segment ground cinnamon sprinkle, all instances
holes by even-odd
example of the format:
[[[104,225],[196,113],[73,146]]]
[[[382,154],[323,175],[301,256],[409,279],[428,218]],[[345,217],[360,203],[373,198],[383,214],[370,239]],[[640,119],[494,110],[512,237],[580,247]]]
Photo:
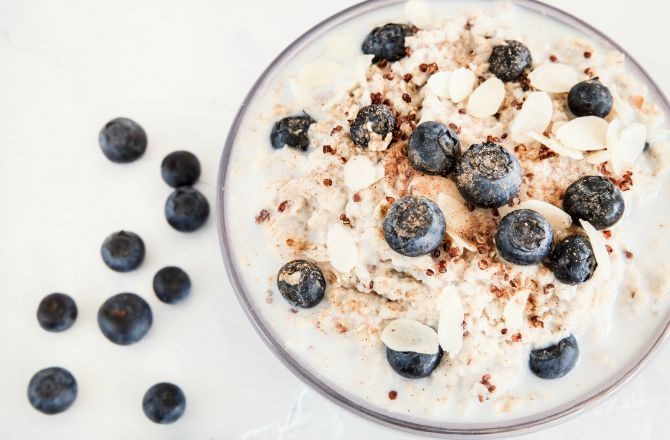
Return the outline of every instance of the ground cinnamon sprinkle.
[[[537,316],[533,316],[530,321],[533,326],[533,327],[540,328],[544,328],[544,324],[542,320]]]
[[[327,178],[323,180],[323,184],[328,187],[332,186],[332,180],[328,178]]]
[[[585,51],[583,55],[584,57],[588,59],[591,58],[592,54],[590,51]]]
[[[341,125],[337,125],[339,126],[334,127],[331,132],[331,136],[337,132],[338,132],[342,131],[343,127]]]
[[[339,218],[343,223],[343,224],[348,225],[352,222],[350,220],[344,213],[342,214],[341,214]]]
[[[611,254],[613,252],[613,248],[609,245],[607,245],[605,246],[608,253]]]
[[[627,259],[631,259],[635,256],[634,255],[632,252],[628,250],[624,250],[624,253]]]
[[[370,96],[371,99],[371,103],[377,105],[382,103],[383,99],[382,94],[380,93],[371,93]]]
[[[478,266],[481,270],[484,270],[488,268],[489,264],[487,260],[485,259],[483,259],[479,261]]]
[[[439,263],[438,272],[440,273],[444,273],[447,271],[446,266],[446,260],[440,260]]]
[[[502,335],[506,335],[508,331],[508,329],[507,328],[503,328],[502,330],[501,328],[501,333]]]
[[[553,62],[555,62],[559,59],[554,55],[553,54],[549,56],[550,61]]]
[[[345,164],[347,162],[347,158],[343,157],[340,157],[340,162],[341,160],[342,164]]]
[[[396,399],[398,395],[397,391],[393,390],[390,390],[388,394],[388,398],[391,400],[396,400]]]
[[[386,196],[386,201],[391,204],[392,204],[396,201],[395,200],[393,197],[387,196]]]
[[[428,69],[428,65],[424,63],[422,63],[421,65],[420,63],[419,70],[422,72],[427,72]]]
[[[611,238],[612,234],[611,230],[603,230],[602,232],[605,238],[607,239]]]
[[[434,271],[431,269],[427,269],[426,271],[426,275],[428,276],[432,276],[434,275]]]
[[[521,333],[517,333],[513,335],[512,334],[511,340],[514,342],[520,342],[522,340],[522,336]]]
[[[381,59],[377,64],[377,66],[381,69],[385,68],[388,64],[388,61],[385,59]]]
[[[408,73],[404,75],[403,78],[404,81],[407,82],[411,81],[412,77],[413,76],[409,73]]]
[[[402,97],[403,101],[407,103],[411,103],[412,99],[410,95],[406,93],[403,93]]]
[[[544,294],[547,294],[553,291],[555,287],[554,284],[550,283],[546,285],[545,285],[543,289]]]
[[[284,200],[286,201],[281,202],[278,207],[278,211],[280,212],[284,212],[288,205],[289,201],[288,200]]]
[[[264,222],[270,218],[270,212],[263,208],[255,218],[255,223],[259,224]]]
[[[361,197],[359,193],[355,193],[353,196],[353,201],[355,202],[359,202],[361,201]]]

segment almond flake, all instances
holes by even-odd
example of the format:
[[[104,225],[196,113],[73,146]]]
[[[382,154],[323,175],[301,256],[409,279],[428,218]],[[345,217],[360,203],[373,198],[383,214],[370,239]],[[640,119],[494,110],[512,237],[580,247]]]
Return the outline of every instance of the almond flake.
[[[562,156],[568,157],[574,159],[579,160],[583,158],[583,153],[580,151],[574,150],[563,145],[559,142],[554,139],[545,136],[538,133],[533,132],[529,132],[528,136],[533,139],[549,148],[556,153]]]
[[[579,117],[572,120],[561,126],[556,132],[556,136],[561,143],[566,146],[573,149],[582,151],[599,150],[606,148],[607,142],[606,143],[608,124],[604,119],[594,116],[587,116],[585,117]]]
[[[451,72],[445,71],[441,71],[434,74],[428,79],[427,84],[430,91],[438,97],[444,99],[449,99],[449,93],[451,76]]]
[[[331,223],[328,228],[326,244],[331,265],[338,271],[344,273],[349,272],[356,265],[358,257],[357,247],[349,231],[339,223]]]
[[[647,136],[647,129],[645,125],[640,123],[632,123],[622,130],[619,140],[619,145],[623,162],[628,165],[634,164],[638,157],[642,154]]]
[[[529,291],[524,289],[518,291],[509,300],[505,306],[503,313],[503,318],[505,322],[505,326],[508,330],[516,330],[521,329],[524,323],[524,311],[529,295]]]
[[[344,166],[343,175],[343,179],[345,184],[352,192],[356,192],[367,187],[376,181],[376,168],[368,157],[363,155],[351,157]]]
[[[431,328],[417,321],[409,319],[396,319],[387,325],[381,333],[380,337],[383,343],[389,348],[396,351],[408,351],[426,354],[436,354],[439,350],[438,334]]]
[[[623,123],[627,124],[631,123],[635,121],[635,111],[633,107],[627,102],[622,99],[619,94],[617,88],[615,84],[612,84],[608,87],[613,98],[613,108],[615,109],[617,116]]]
[[[410,23],[422,29],[431,29],[435,23],[435,15],[434,13],[423,0],[409,0],[405,5],[404,12]]]
[[[607,145],[607,150],[609,154],[609,161],[615,174],[620,175],[623,170],[623,160],[620,147],[620,139],[623,128],[622,120],[617,118],[612,120],[609,124],[606,135]]]
[[[544,217],[550,225],[554,232],[560,231],[569,228],[572,224],[572,217],[560,208],[547,202],[535,199],[531,199],[520,203],[520,204],[513,207],[510,207],[506,205],[498,209],[501,216],[503,216],[517,209],[529,209],[538,213]]]
[[[473,116],[480,118],[491,116],[497,113],[505,97],[505,87],[503,82],[496,77],[491,77],[478,86],[472,93],[469,98],[467,105],[467,112]]]
[[[607,250],[606,243],[603,234],[598,231],[588,222],[580,218],[580,223],[586,234],[591,244],[597,264],[596,271],[601,271],[606,277],[611,271],[611,265],[609,253]]]
[[[472,93],[476,80],[475,74],[470,70],[466,68],[460,68],[452,72],[449,84],[449,95],[451,100],[455,103],[461,102],[465,99]]]
[[[450,359],[454,359],[461,349],[463,340],[463,329],[462,324],[464,320],[464,309],[460,297],[456,291],[447,287],[443,289],[442,293],[438,299],[437,305],[440,312],[437,336],[438,334],[439,343],[442,348],[448,355]]]
[[[539,90],[550,93],[568,93],[572,87],[579,82],[579,73],[573,67],[559,63],[548,63],[540,66],[533,70],[528,76],[532,86]]]
[[[553,114],[553,105],[550,96],[544,92],[531,92],[528,96],[521,109],[516,116],[510,127],[512,140],[518,143],[529,143],[534,139],[528,135],[528,132],[543,133],[551,121]]]
[[[610,155],[608,150],[600,150],[595,152],[587,153],[584,158],[587,163],[597,165],[610,160]]]

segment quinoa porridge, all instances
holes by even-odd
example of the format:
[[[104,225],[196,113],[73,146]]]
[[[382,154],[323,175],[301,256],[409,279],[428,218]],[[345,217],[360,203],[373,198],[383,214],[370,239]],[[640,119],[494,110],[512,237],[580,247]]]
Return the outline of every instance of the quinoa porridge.
[[[548,24],[542,38],[532,32],[537,17],[521,26],[517,9],[506,3],[479,3],[446,10],[442,5],[412,1],[389,17],[373,17],[342,31],[286,71],[276,82],[242,141],[250,150],[235,158],[226,185],[229,199],[223,209],[236,209],[231,245],[254,289],[259,309],[283,339],[287,349],[324,378],[369,404],[422,419],[451,421],[511,418],[536,413],[574,398],[614,372],[632,356],[668,311],[668,264],[631,252],[640,240],[639,212],[647,213],[661,190],[668,163],[666,117],[639,81],[629,74],[623,55]],[[662,217],[644,214],[649,227],[663,235]],[[590,199],[597,186],[601,198]]]

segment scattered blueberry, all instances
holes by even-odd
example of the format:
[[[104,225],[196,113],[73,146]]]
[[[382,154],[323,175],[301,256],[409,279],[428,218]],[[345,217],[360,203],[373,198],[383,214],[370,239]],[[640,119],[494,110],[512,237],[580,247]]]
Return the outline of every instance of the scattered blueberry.
[[[529,366],[532,372],[537,376],[543,379],[554,379],[563,377],[571,371],[576,364],[579,357],[579,350],[577,342],[573,335],[560,340],[557,344],[541,349],[531,350],[529,358]]]
[[[603,118],[609,114],[613,105],[613,98],[608,88],[607,88],[596,78],[580,82],[573,86],[569,92],[568,97],[568,105],[570,110],[574,115],[579,117],[586,116],[595,116]]]
[[[99,143],[102,150],[106,157],[110,160],[117,163],[126,163],[134,161],[143,155],[146,149],[147,143],[147,137],[145,132],[142,127],[135,122],[127,118],[116,118],[107,123],[102,129],[99,134]]]
[[[274,149],[280,149],[286,146],[297,149],[301,151],[306,151],[309,146],[308,132],[310,125],[315,122],[308,114],[286,117],[275,123],[270,136],[271,142]]]
[[[599,176],[584,176],[575,181],[566,189],[563,199],[563,209],[570,215],[576,223],[581,219],[588,221],[594,228],[601,230],[610,227],[619,221],[623,215],[625,206],[621,191],[609,179]]]
[[[114,271],[123,272],[127,272],[135,269],[140,266],[145,256],[145,247],[141,238],[136,233],[125,231],[119,231],[108,236],[103,243],[101,250],[102,259],[106,265]]]
[[[199,161],[195,155],[187,151],[176,151],[167,155],[163,160],[161,164],[161,174],[164,181],[170,186],[176,188],[182,186],[192,186],[198,179],[201,172],[201,166]]]
[[[405,56],[405,37],[412,34],[412,30],[409,26],[401,24],[390,23],[382,26],[374,28],[366,37],[362,45],[362,50],[364,54],[374,54],[373,63],[377,63],[384,59],[391,62],[399,60]]]
[[[53,332],[61,332],[70,328],[74,323],[77,317],[78,312],[75,302],[70,296],[60,293],[53,293],[43,298],[38,307],[37,314],[38,323],[45,330]]]
[[[28,398],[31,405],[37,410],[45,414],[51,415],[60,413],[68,409],[73,403],[77,396],[77,382],[71,373],[63,368],[55,367],[51,367],[39,371],[33,375],[29,383],[28,390]]]
[[[178,267],[169,266],[163,268],[157,272],[153,279],[153,288],[156,295],[163,303],[173,304],[182,301],[190,294],[191,286],[191,282],[187,273]]]
[[[383,138],[386,138],[387,134],[394,131],[395,125],[395,118],[391,110],[386,105],[380,104],[371,104],[360,109],[354,121],[351,125],[350,130],[351,137],[354,144],[362,148],[367,148],[370,138],[369,126],[373,132],[379,135]]]
[[[522,265],[538,264],[547,257],[551,250],[553,242],[553,232],[550,225],[544,217],[535,211],[527,209],[517,209],[504,216],[498,226],[495,237],[496,246],[501,257],[512,263]]]
[[[150,388],[144,395],[142,405],[145,415],[152,421],[159,424],[168,424],[176,422],[184,413],[186,405],[186,399],[182,390],[176,385],[169,383],[158,383]]]
[[[191,232],[200,228],[205,222],[209,215],[209,205],[205,197],[196,189],[189,187],[181,187],[172,192],[165,204],[165,215],[168,223],[175,229],[181,232]]]
[[[395,202],[389,209],[383,222],[383,231],[386,241],[393,250],[403,255],[413,257],[429,254],[441,244],[444,238],[446,227],[445,217],[439,207],[428,198],[415,196],[406,196]]]
[[[130,293],[123,293],[113,296],[103,303],[98,312],[98,324],[104,336],[112,342],[121,345],[129,345],[137,342],[143,338],[151,327],[153,320],[152,312],[146,301],[137,295]]]
[[[412,352],[406,352],[396,351],[386,347],[387,360],[392,369],[401,376],[411,379],[417,379],[429,376],[437,367],[440,363],[444,351],[440,347],[437,353],[433,354],[427,354]]]
[[[422,172],[429,174],[446,176],[453,171],[460,153],[460,144],[458,136],[444,124],[433,122],[424,122],[417,127],[410,136],[407,151],[407,155],[413,167]]]
[[[277,278],[277,286],[282,295],[291,305],[302,308],[311,308],[320,303],[324,296],[326,285],[326,281],[322,271],[317,265],[309,261],[303,260],[295,260],[287,263],[279,270]]]
[[[521,167],[516,157],[500,145],[490,142],[472,145],[458,160],[455,171],[455,183],[464,199],[473,205],[485,208],[495,208],[506,204],[519,193],[521,181]]]
[[[552,251],[550,255],[550,266],[556,278],[560,281],[566,284],[573,285],[585,282],[591,278],[597,266],[597,264],[593,250],[589,241],[585,237],[578,235],[570,235],[559,242]]]
[[[524,72],[528,68],[532,65],[532,58],[529,49],[523,44],[514,40],[507,40],[505,43],[494,47],[489,59],[489,69],[496,77],[505,82],[516,81]]]

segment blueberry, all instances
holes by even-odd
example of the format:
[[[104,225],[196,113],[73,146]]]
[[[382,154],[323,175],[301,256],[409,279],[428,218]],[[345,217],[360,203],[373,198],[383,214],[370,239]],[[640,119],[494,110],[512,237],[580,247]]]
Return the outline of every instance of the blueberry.
[[[129,345],[137,342],[143,338],[151,327],[153,320],[152,312],[146,301],[137,295],[130,293],[123,293],[113,296],[103,303],[98,312],[98,324],[105,337],[115,344],[124,345]]]
[[[592,224],[596,229],[601,230],[610,227],[619,221],[623,215],[625,206],[621,191],[609,179],[599,176],[585,176],[572,183],[565,191],[563,199],[563,209],[570,215],[577,224],[580,218]]]
[[[571,371],[576,364],[579,357],[579,349],[575,337],[571,335],[561,340],[557,344],[541,349],[531,350],[529,358],[529,366],[532,372],[537,376],[543,379],[554,379],[563,377]]]
[[[593,250],[589,241],[585,237],[578,235],[570,235],[559,242],[552,251],[550,255],[550,266],[556,278],[560,281],[566,284],[573,285],[585,282],[591,278],[597,266],[597,264]]]
[[[176,385],[169,383],[159,383],[154,385],[145,393],[142,403],[143,410],[146,416],[152,421],[159,424],[168,424],[176,422],[184,413],[186,405],[186,399],[182,390]]]
[[[101,250],[101,255],[104,262],[111,269],[118,272],[127,272],[136,269],[143,262],[145,255],[145,247],[141,238],[136,233],[125,231],[119,231],[108,236],[103,243]]]
[[[176,151],[167,155],[163,160],[161,164],[161,174],[164,181],[170,186],[176,188],[182,186],[192,186],[198,179],[201,172],[201,166],[199,161],[195,155],[187,151]]]
[[[77,317],[78,312],[75,302],[70,296],[60,293],[53,293],[43,298],[38,307],[37,314],[38,323],[45,330],[53,332],[61,332],[70,328],[74,323]]]
[[[146,149],[147,143],[147,137],[145,132],[142,127],[135,122],[127,118],[117,118],[108,122],[102,129],[99,134],[99,144],[103,152],[108,159],[117,163],[128,163],[134,161],[143,155]]]
[[[165,216],[169,224],[175,229],[181,232],[191,232],[200,228],[208,218],[210,209],[206,198],[196,189],[189,187],[181,187],[174,190],[167,200],[165,206]]]
[[[529,49],[523,44],[514,40],[507,40],[505,43],[494,47],[489,59],[489,69],[496,77],[505,82],[516,81],[524,72],[528,68],[532,66],[532,58]]]
[[[412,34],[412,30],[409,26],[401,24],[390,23],[382,26],[374,28],[366,37],[362,45],[362,50],[364,54],[374,54],[373,63],[377,63],[384,59],[391,62],[399,60],[405,56],[405,37]]]
[[[441,244],[444,238],[446,227],[445,217],[439,207],[428,198],[415,196],[406,196],[395,202],[389,209],[383,223],[383,231],[386,241],[393,250],[403,255],[413,257],[429,254]]]
[[[472,145],[458,160],[455,171],[455,183],[460,193],[465,200],[473,205],[485,208],[495,208],[506,204],[518,194],[521,182],[521,167],[516,157],[501,146],[491,142]]]
[[[287,263],[279,270],[277,278],[277,286],[282,295],[291,305],[302,308],[311,308],[320,303],[324,296],[326,285],[326,281],[322,271],[317,265],[309,261],[303,260],[295,260]]]
[[[271,142],[274,149],[280,149],[286,146],[297,149],[301,151],[306,151],[309,146],[308,132],[310,125],[315,122],[308,114],[286,117],[275,123],[270,136]]]
[[[77,396],[77,382],[71,373],[63,368],[55,367],[51,367],[39,371],[33,375],[29,383],[28,390],[28,399],[31,405],[37,410],[45,414],[51,415],[60,413],[68,409],[73,403]]]
[[[570,89],[568,96],[568,105],[570,110],[574,115],[579,117],[586,116],[595,116],[603,118],[609,114],[613,105],[613,98],[608,88],[603,85],[597,78],[579,82]]]
[[[387,360],[392,369],[401,376],[411,379],[417,379],[429,376],[437,367],[440,363],[444,351],[439,347],[437,353],[433,354],[427,354],[412,352],[406,352],[396,351],[386,347]]]
[[[386,138],[387,134],[394,131],[395,127],[395,118],[391,110],[386,105],[380,104],[372,104],[364,107],[360,109],[354,121],[351,125],[350,130],[351,137],[354,144],[362,148],[367,148],[370,138],[369,127],[375,133],[379,135],[383,138]]]
[[[553,232],[550,225],[544,217],[535,211],[527,209],[519,209],[511,212],[503,217],[498,226],[495,237],[496,246],[501,257],[509,262],[520,265],[529,265],[539,263],[547,257],[551,250],[553,242]]]
[[[407,155],[413,167],[418,170],[427,174],[447,176],[455,167],[457,160],[460,155],[460,143],[456,134],[445,125],[437,122],[424,122],[417,127],[410,136],[407,151]]]
[[[157,272],[153,279],[153,288],[156,295],[163,303],[173,304],[182,301],[190,294],[191,286],[191,282],[187,273],[178,267],[169,266],[163,268]]]

